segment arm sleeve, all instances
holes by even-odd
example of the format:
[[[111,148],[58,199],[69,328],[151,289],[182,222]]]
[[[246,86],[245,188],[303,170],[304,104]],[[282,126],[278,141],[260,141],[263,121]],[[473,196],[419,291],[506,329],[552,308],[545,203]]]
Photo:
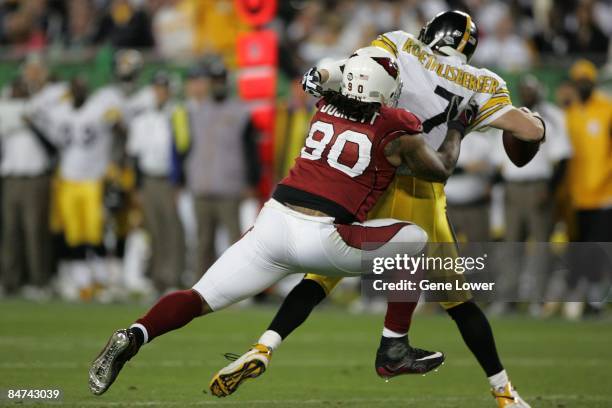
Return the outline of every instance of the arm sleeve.
[[[322,85],[324,90],[339,90],[341,85],[344,66],[346,62],[346,58],[341,60],[323,60],[317,65],[317,69],[324,69],[329,72],[330,78]],[[401,31],[395,31],[379,35],[370,45],[384,49],[397,57],[399,44],[404,42],[407,34]],[[355,53],[359,53],[358,49]]]
[[[261,173],[261,168],[257,146],[257,131],[252,120],[249,119],[243,132],[243,152],[246,165],[246,178],[247,184],[251,187],[256,187],[260,181]]]
[[[422,133],[423,129],[421,121],[412,113],[404,109],[397,108],[394,110],[395,116],[394,124],[392,130],[406,134],[417,134]]]
[[[401,136],[408,134],[418,134],[422,133],[422,123],[415,115],[405,109],[397,108],[390,108],[389,110],[381,112],[384,115],[389,115],[388,118],[389,124],[385,133],[385,137],[380,145],[381,151],[383,150],[388,143]]]
[[[58,149],[56,145],[52,143],[51,139],[48,136],[41,128],[31,121],[28,126],[47,154],[48,156],[53,157],[58,153]]]
[[[501,77],[489,71],[485,75],[491,76],[493,82],[491,91],[486,93],[482,92],[476,93],[473,98],[479,108],[475,118],[473,122],[470,126],[471,130],[477,130],[485,128],[496,119],[501,116],[512,108],[512,103],[506,83]]]
[[[344,66],[346,59],[332,61],[334,60],[324,60],[320,62],[317,66],[317,70],[325,69],[329,74],[329,79],[325,83],[321,84],[324,90],[332,90],[339,91],[342,81],[342,77]]]

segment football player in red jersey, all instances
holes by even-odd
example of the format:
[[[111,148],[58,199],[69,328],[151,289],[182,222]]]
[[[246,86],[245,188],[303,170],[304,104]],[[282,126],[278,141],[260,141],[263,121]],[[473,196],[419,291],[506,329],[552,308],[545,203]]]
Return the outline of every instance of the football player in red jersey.
[[[460,142],[467,124],[465,120],[450,120],[445,140],[436,152],[423,141],[421,122],[411,112],[395,108],[401,85],[397,64],[392,56],[354,55],[346,63],[341,92],[329,92],[319,101],[301,154],[288,176],[279,183],[271,199],[265,204],[252,228],[236,243],[228,249],[190,290],[173,292],[161,298],[147,313],[128,328],[115,331],[91,366],[89,372],[89,389],[98,396],[109,388],[126,362],[135,355],[142,345],[165,333],[182,327],[197,317],[217,311],[264,290],[289,274],[306,270],[329,275],[356,275],[362,273],[363,242],[380,243],[379,250],[394,243],[401,243],[407,254],[418,254],[427,243],[427,234],[417,225],[392,219],[365,221],[368,212],[390,184],[398,166],[405,166],[408,172],[430,180],[445,180],[453,171],[459,152]],[[218,374],[211,383],[212,393],[219,396],[229,395],[244,379],[256,377],[265,371],[271,350],[262,346],[254,349],[248,361],[237,360],[234,364],[249,364],[248,369],[239,370],[239,376]],[[413,365],[408,368],[425,373],[444,362],[443,353],[412,349]],[[457,108],[449,110],[449,116],[456,116]]]

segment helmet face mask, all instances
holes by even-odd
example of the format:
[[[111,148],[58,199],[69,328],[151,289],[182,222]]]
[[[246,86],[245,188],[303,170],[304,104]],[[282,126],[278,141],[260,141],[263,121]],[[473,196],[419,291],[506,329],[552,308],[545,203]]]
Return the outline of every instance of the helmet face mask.
[[[344,68],[341,91],[342,94],[349,97],[363,102],[378,103],[392,107],[396,106],[401,92],[401,82],[399,72],[399,68],[393,56],[387,52],[376,47],[366,47],[358,51],[347,60]]]
[[[478,30],[476,25],[468,14],[460,11],[448,11],[439,14],[426,24],[421,30],[418,39],[429,46],[434,50],[449,56],[456,55],[462,57],[466,63],[470,60],[478,44]]]
[[[386,105],[394,108],[397,107],[399,100],[403,87],[403,83],[400,78],[396,91],[391,94],[388,102]]]

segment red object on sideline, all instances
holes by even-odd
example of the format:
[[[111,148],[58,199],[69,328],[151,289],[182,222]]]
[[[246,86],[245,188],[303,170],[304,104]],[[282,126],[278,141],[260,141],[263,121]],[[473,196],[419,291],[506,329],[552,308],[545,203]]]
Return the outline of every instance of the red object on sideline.
[[[278,62],[278,38],[276,33],[271,30],[263,30],[244,33],[240,34],[237,39],[237,55],[238,67],[270,66],[275,67]]]
[[[275,106],[271,103],[264,103],[254,106],[252,110],[252,116],[253,122],[257,129],[263,132],[271,132],[274,130],[275,122]]]
[[[248,101],[258,99],[272,99],[276,97],[277,73],[276,69],[268,67],[264,67],[262,68],[248,69],[241,72],[238,77],[238,91],[241,99]]]
[[[276,14],[277,8],[277,4],[276,0],[234,0],[234,4],[238,15],[244,22],[252,26],[258,27],[266,24],[273,20]]]

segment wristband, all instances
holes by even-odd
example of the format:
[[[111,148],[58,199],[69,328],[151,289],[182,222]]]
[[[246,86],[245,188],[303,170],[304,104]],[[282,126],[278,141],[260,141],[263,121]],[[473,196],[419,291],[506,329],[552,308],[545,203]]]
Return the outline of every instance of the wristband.
[[[534,115],[535,118],[539,120],[542,124],[544,131],[541,139],[535,143],[544,143],[546,138],[546,124],[544,120],[539,116]]]
[[[446,123],[449,130],[452,129],[458,131],[461,135],[462,139],[465,136],[466,128],[465,124],[459,120],[453,120]]]

